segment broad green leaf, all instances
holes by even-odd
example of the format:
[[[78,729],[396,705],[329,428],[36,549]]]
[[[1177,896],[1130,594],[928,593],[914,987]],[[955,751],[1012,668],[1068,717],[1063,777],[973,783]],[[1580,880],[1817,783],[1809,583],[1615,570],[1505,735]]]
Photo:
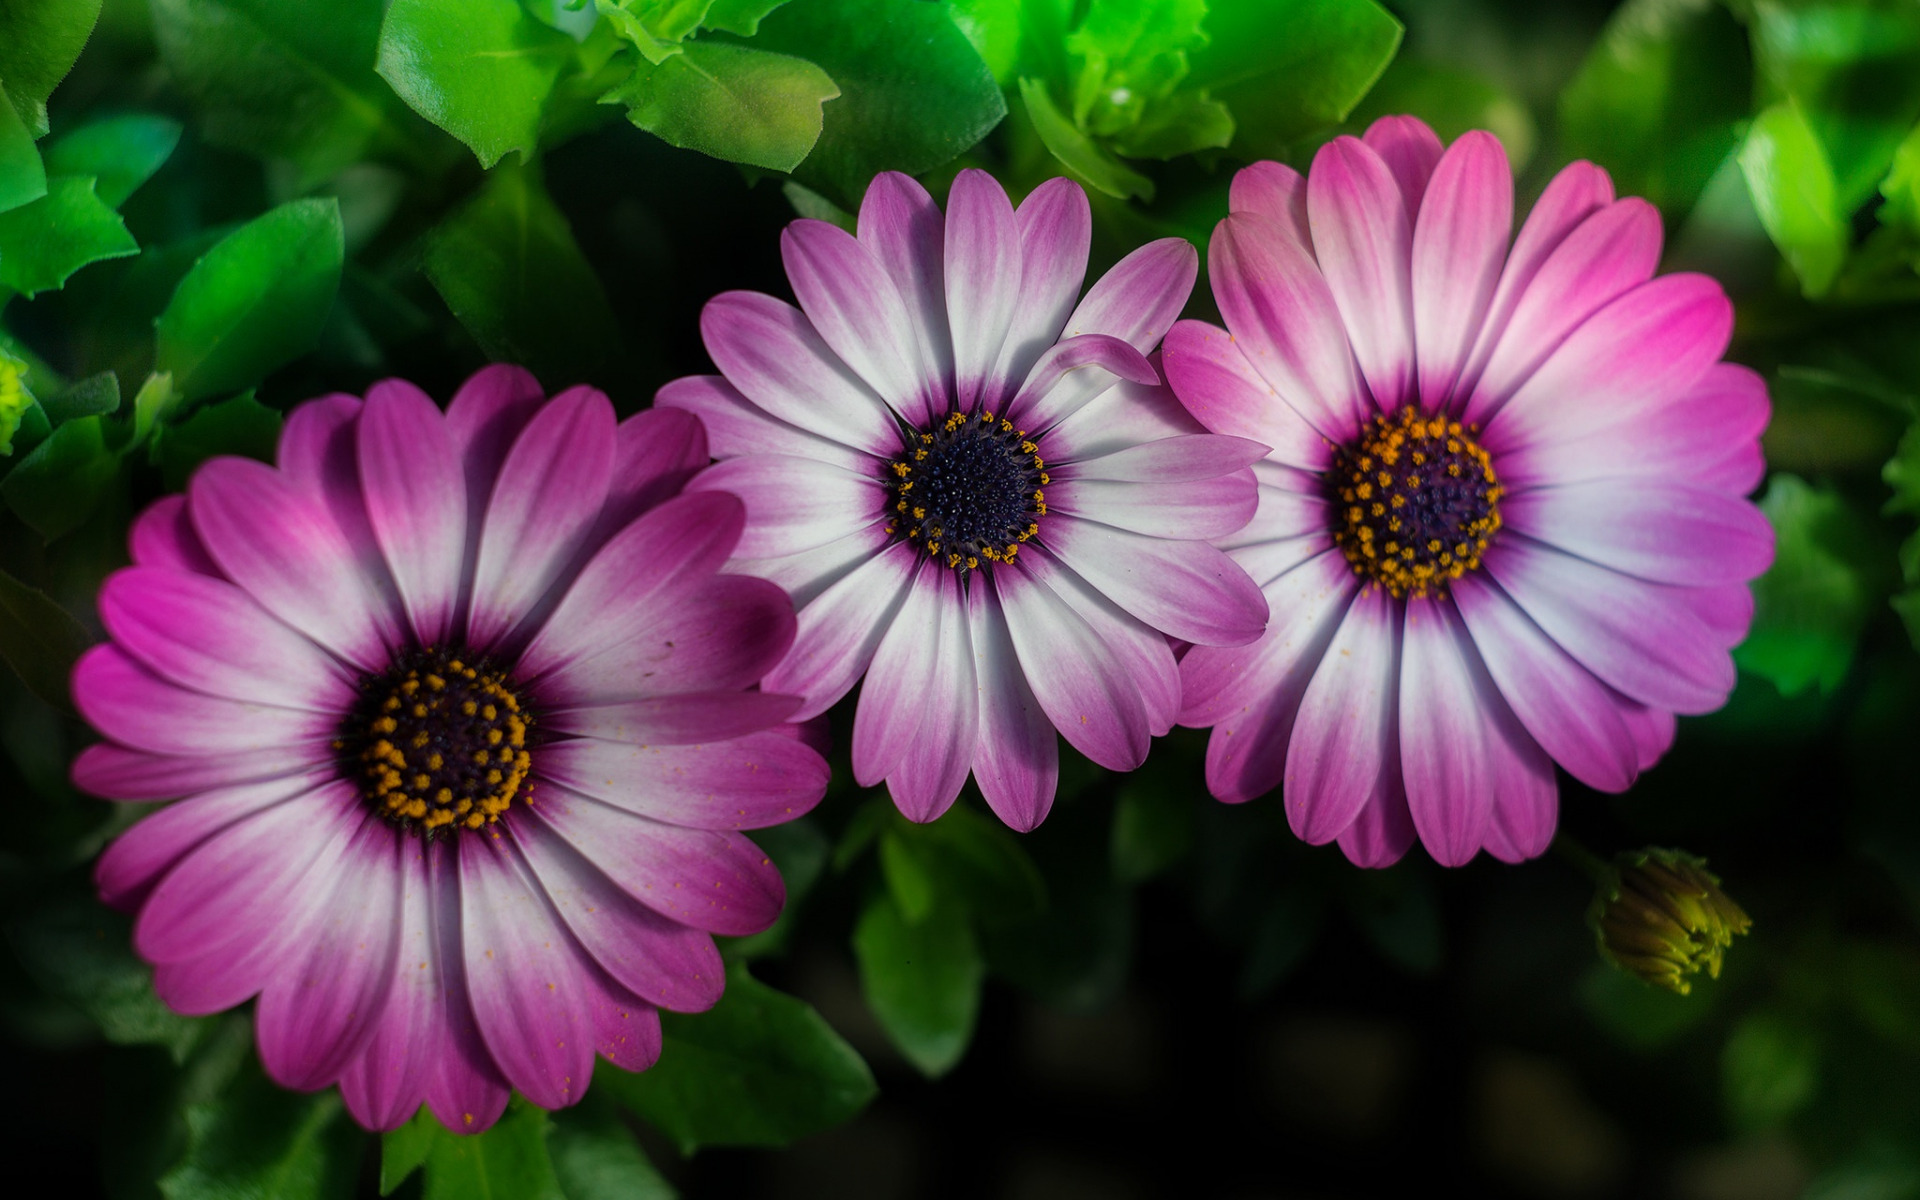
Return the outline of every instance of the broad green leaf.
[[[1182,90],[1147,108],[1137,123],[1110,139],[1110,143],[1117,152],[1128,157],[1168,159],[1209,149],[1224,149],[1231,143],[1235,128],[1231,114],[1224,104],[1200,94]]]
[[[701,23],[702,28],[732,33],[745,37],[753,36],[758,32],[759,24],[769,13],[785,4],[789,0],[712,0]]]
[[[1080,66],[1074,88],[1073,116],[1076,126],[1095,136],[1112,136],[1133,128],[1150,105],[1165,99],[1189,72],[1188,52],[1206,43],[1200,25],[1207,12],[1206,0],[1091,0],[1085,18],[1066,39],[1066,48]]]
[[[631,122],[673,145],[724,159],[778,171],[791,171],[807,157],[821,134],[823,103],[840,95],[837,85],[820,68],[803,59],[744,46],[702,41],[689,43],[658,65],[642,64],[629,81],[607,97],[626,105]]]
[[[1776,547],[1774,566],[1753,584],[1756,604],[1752,629],[1746,641],[1734,650],[1735,661],[1745,670],[1771,680],[1783,695],[1793,696],[1815,685],[1824,693],[1838,686],[1848,671],[1862,629],[1893,586],[1892,562],[1868,518],[1830,486],[1813,487],[1792,474],[1775,474],[1760,505],[1775,529]]]
[[[182,490],[195,468],[215,455],[239,455],[272,462],[283,422],[281,413],[262,405],[248,393],[225,401],[203,407],[183,421],[164,430],[158,443],[163,485],[169,490]]]
[[[782,193],[799,216],[826,221],[839,226],[850,233],[855,232],[858,224],[854,215],[820,194],[798,183],[789,180],[782,185]]]
[[[915,856],[926,864],[936,896],[957,901],[974,917],[997,923],[1030,917],[1047,906],[1046,884],[1020,840],[993,817],[985,816],[971,805],[957,804],[933,823],[920,824],[895,816],[890,832],[901,841],[912,846]],[[882,858],[884,870],[886,845],[883,839]]]
[[[16,208],[44,196],[47,188],[46,171],[32,134],[10,104],[5,103],[4,83],[0,80],[0,213]]]
[[[56,425],[80,417],[112,414],[118,410],[121,399],[118,378],[112,371],[96,373],[76,382],[45,402],[43,406],[50,420]],[[0,385],[0,395],[4,395],[4,387]]]
[[[789,4],[764,17],[753,46],[810,60],[838,85],[841,95],[825,107],[821,137],[794,177],[847,208],[855,207],[874,174],[887,169],[919,174],[948,162],[980,141],[1005,116],[1006,105],[989,69],[942,5],[892,0],[837,0],[833,3],[806,2]]]
[[[583,1104],[554,1114],[548,1144],[555,1172],[566,1200],[676,1200],[677,1192],[657,1170],[607,1100],[591,1091]]]
[[[96,509],[120,474],[120,455],[108,444],[102,418],[95,416],[68,421],[21,460],[0,482],[0,495],[20,519],[50,542],[80,526]]]
[[[867,1065],[809,1005],[755,981],[742,964],[730,967],[727,988],[719,1004],[704,1014],[661,1013],[664,1043],[660,1061],[647,1071],[635,1075],[605,1066],[596,1072],[594,1087],[603,1089],[671,1139],[685,1154],[707,1145],[779,1146],[844,1122],[862,1109],[877,1092]]]
[[[1048,151],[1080,181],[1100,192],[1121,199],[1136,197],[1150,201],[1155,193],[1152,180],[1125,166],[1099,147],[1073,124],[1069,117],[1057,108],[1042,81],[1023,77],[1019,82],[1021,98],[1035,130]]]
[[[570,38],[533,19],[516,0],[395,0],[379,33],[378,72],[404,101],[420,114],[461,140],[473,151],[482,166],[491,169],[509,150],[531,157],[537,146],[544,107],[563,69],[573,57],[575,45]]]
[[[73,273],[93,262],[137,254],[140,248],[116,212],[96,194],[94,178],[83,176],[63,176],[51,178],[46,196],[0,215],[0,285],[26,296],[61,287]]]
[[[565,385],[591,375],[619,343],[620,335],[599,282],[577,245],[566,220],[547,195],[535,170],[505,163],[492,172],[476,197],[427,235],[424,256],[424,271],[451,311],[491,359],[521,362],[550,384]]]
[[[364,1136],[346,1116],[336,1089],[306,1095],[282,1089],[268,1080],[251,1061],[235,1081],[214,1100],[187,1106],[188,1147],[184,1159],[157,1183],[166,1200],[341,1200],[354,1194]]]
[[[1904,229],[1911,238],[1920,239],[1920,124],[1917,124],[1895,153],[1888,172],[1879,189],[1886,201],[1879,210],[1878,218],[1882,224]]]
[[[380,1182],[381,1195],[391,1194],[415,1169],[425,1168],[424,1200],[579,1200],[563,1193],[548,1152],[549,1114],[525,1101],[515,1100],[494,1127],[475,1135],[452,1134],[424,1105],[409,1124],[383,1137]]]
[[[1382,115],[1416,113],[1448,144],[1470,130],[1484,129],[1498,136],[1516,173],[1520,172],[1532,157],[1538,138],[1538,128],[1525,102],[1492,78],[1446,63],[1403,54],[1397,57],[1350,117],[1350,128],[1361,129]],[[1733,139],[1729,131],[1726,148],[1730,154]]]
[[[66,75],[86,43],[99,16],[103,0],[8,0],[0,6],[0,82],[5,84],[7,100],[36,139],[48,133],[46,103],[53,90]]]
[[[909,924],[918,924],[930,914],[938,897],[938,882],[921,853],[895,829],[889,829],[881,834],[878,849],[878,857],[888,892],[901,916]]]
[[[1191,52],[1187,86],[1203,88],[1232,111],[1236,127],[1233,148],[1246,157],[1279,156],[1305,134],[1343,121],[1391,61],[1402,37],[1402,25],[1372,0],[1297,0],[1282,4],[1267,0],[1210,0],[1206,22],[1207,45]]]
[[[952,0],[950,7],[954,23],[968,38],[987,65],[998,83],[1004,88],[1015,87],[1020,63],[1023,0]]]
[[[28,689],[48,706],[62,712],[70,712],[69,680],[74,662],[93,640],[77,620],[47,595],[0,570],[0,655]],[[107,1004],[105,992],[97,994]]]
[[[155,39],[170,73],[197,102],[201,119],[196,129],[209,140],[264,157],[289,160],[296,166],[295,188],[303,192],[371,152],[416,149],[419,140],[411,119],[373,70],[385,0],[151,0]]]
[[[863,910],[852,936],[863,991],[871,1008],[895,1045],[925,1076],[940,1077],[958,1063],[971,1039],[979,1011],[984,965],[963,907],[943,897],[918,923],[910,923],[890,895],[883,893],[872,898]]]
[[[597,8],[620,37],[631,42],[647,61],[656,65],[679,52],[679,44],[699,27],[712,0],[594,0]]]
[[[1629,0],[1615,11],[1597,43],[1559,99],[1559,118],[1567,154],[1606,164],[1622,194],[1641,195],[1666,208],[1685,208],[1697,198],[1719,162],[1736,142],[1735,124],[1747,115],[1751,91],[1745,34],[1717,0]]]
[[[312,348],[336,297],[344,256],[344,233],[337,202],[329,198],[291,201],[246,224],[216,244],[186,273],[157,324],[157,370],[173,374],[175,390],[189,399],[240,390]]]
[[[1904,0],[1873,4],[1827,0],[1753,5],[1750,25],[1760,104],[1767,105],[1791,99],[1801,106],[1831,165],[1838,207],[1849,215],[1872,195],[1895,151],[1920,114],[1920,7]]]
[[[1724,1047],[1722,1057],[1722,1095],[1733,1126],[1746,1131],[1759,1131],[1776,1125],[1807,1105],[1813,1098],[1819,1084],[1820,1048],[1816,1032],[1805,1024],[1779,1013],[1763,1011],[1747,1015],[1735,1026]]]
[[[1788,102],[1765,109],[1754,120],[1738,155],[1757,213],[1768,234],[1799,278],[1803,292],[1810,297],[1822,296],[1831,286],[1846,258],[1851,237],[1847,214],[1838,207],[1833,176],[1820,145],[1798,104]]]
[[[151,967],[139,959],[131,948],[131,921],[88,896],[37,909],[11,929],[11,940],[21,960],[41,986],[87,1012],[110,1042],[126,1045],[158,1045],[166,1048],[178,1064],[208,1031],[209,1021],[182,1016],[169,1009],[154,992]],[[5,594],[21,585],[0,573],[0,604],[5,604]]]
[[[116,209],[166,162],[176,147],[182,131],[181,124],[169,118],[149,114],[133,114],[97,120],[60,136],[47,152],[47,167],[57,175],[92,176],[96,179],[95,192],[107,206]]]

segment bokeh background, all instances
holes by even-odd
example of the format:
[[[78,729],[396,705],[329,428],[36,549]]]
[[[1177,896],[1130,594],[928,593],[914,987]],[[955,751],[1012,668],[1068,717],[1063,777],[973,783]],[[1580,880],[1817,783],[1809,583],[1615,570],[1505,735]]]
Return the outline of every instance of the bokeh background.
[[[47,197],[0,207],[0,368],[32,401],[0,389],[0,657],[0,1138],[10,1170],[76,1197],[544,1196],[1141,1198],[1179,1196],[1357,1200],[1451,1187],[1482,1197],[1893,1200],[1920,1196],[1920,661],[1906,617],[1919,619],[1920,359],[1920,2],[1909,0],[831,0],[585,6],[547,0],[6,0],[0,11],[0,75],[24,132],[0,128],[0,161],[39,134]],[[736,981],[722,1012],[674,1021],[663,1067],[633,1080],[603,1069],[585,1107],[551,1118],[517,1108],[494,1134],[458,1146],[361,1134],[330,1098],[276,1093],[252,1065],[246,1014],[189,1022],[159,1008],[119,919],[92,901],[87,863],[134,814],[74,794],[63,771],[87,735],[64,701],[64,668],[96,632],[91,593],[123,557],[128,517],[214,452],[269,455],[282,411],[305,398],[404,374],[442,398],[487,359],[525,360],[551,388],[590,381],[632,412],[670,377],[710,369],[696,333],[700,304],[729,287],[785,293],[776,235],[796,213],[843,220],[876,169],[916,171],[938,194],[961,166],[988,167],[1015,193],[1070,172],[1094,193],[1097,269],[1152,236],[1208,237],[1236,167],[1259,156],[1305,165],[1321,141],[1395,111],[1504,138],[1525,205],[1564,162],[1590,157],[1666,218],[1666,268],[1713,272],[1738,302],[1733,358],[1765,372],[1776,404],[1762,501],[1780,540],[1728,708],[1681,724],[1676,749],[1623,797],[1562,783],[1562,829],[1597,854],[1661,844],[1706,856],[1755,926],[1686,997],[1650,989],[1601,962],[1584,919],[1592,884],[1565,858],[1441,871],[1419,855],[1379,873],[1293,841],[1273,797],[1232,809],[1205,796],[1201,736],[1178,730],[1128,777],[1069,761],[1055,813],[1032,835],[1006,834],[971,797],[935,826],[911,827],[846,772],[813,817],[765,835],[796,900],[775,931],[729,948],[739,970],[799,1002]],[[788,107],[757,124],[686,91],[673,66],[762,50],[783,55]],[[453,63],[491,37],[529,70],[504,78],[408,73],[382,54],[401,25]],[[60,18],[100,9],[65,80],[18,47],[58,43]],[[1188,315],[1212,316],[1204,276]]]

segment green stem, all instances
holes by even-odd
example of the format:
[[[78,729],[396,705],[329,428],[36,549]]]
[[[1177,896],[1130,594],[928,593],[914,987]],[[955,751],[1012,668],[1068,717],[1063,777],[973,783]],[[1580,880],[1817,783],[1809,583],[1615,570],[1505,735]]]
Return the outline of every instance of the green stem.
[[[1551,848],[1576,866],[1598,886],[1614,881],[1615,872],[1610,865],[1566,834],[1557,832]]]

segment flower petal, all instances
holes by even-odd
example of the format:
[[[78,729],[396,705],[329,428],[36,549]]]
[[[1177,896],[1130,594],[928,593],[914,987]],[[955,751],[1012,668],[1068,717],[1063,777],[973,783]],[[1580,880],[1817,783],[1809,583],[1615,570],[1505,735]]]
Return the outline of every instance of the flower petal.
[[[467,517],[464,472],[443,417],[430,398],[411,385],[391,379],[373,386],[357,423],[356,437],[361,484],[370,523],[397,585],[416,636],[425,645],[441,644],[450,636],[464,576]]]
[[[686,483],[711,461],[707,434],[699,415],[665,406],[641,411],[619,423],[616,431],[612,470],[607,497],[588,542],[596,544],[667,499],[679,494]]]
[[[1043,449],[1049,463],[1063,464],[1104,455],[1138,444],[1167,438],[1208,432],[1183,408],[1171,389],[1161,384],[1143,385],[1123,381],[1101,391],[1048,431]]]
[[[110,642],[86,651],[75,666],[72,685],[74,703],[84,717],[107,736],[131,748],[162,755],[225,754],[272,749],[278,746],[307,745],[333,737],[337,718],[323,713],[210,696],[181,688],[148,670]]]
[[[1171,237],[1151,241],[1129,253],[1096,281],[1066,321],[1062,337],[1102,334],[1116,337],[1144,353],[1151,351],[1160,341],[1187,303],[1198,272],[1198,253],[1185,238]]]
[[[505,1110],[511,1091],[480,1031],[471,1001],[466,969],[462,911],[467,900],[462,893],[459,861],[463,844],[475,839],[461,839],[424,845],[428,882],[428,918],[433,944],[433,970],[439,983],[436,1045],[427,1080],[426,1104],[448,1129],[478,1133],[491,1126]]]
[[[696,415],[705,429],[714,458],[724,459],[761,455],[784,455],[816,460],[854,472],[870,470],[876,465],[875,456],[779,420],[745,397],[721,375],[681,377],[662,387],[656,395],[654,412],[681,410]]]
[[[1187,320],[1176,323],[1167,336],[1162,359],[1170,386],[1193,417],[1212,432],[1248,439],[1267,446],[1276,460],[1308,470],[1323,470],[1330,462],[1332,445],[1251,366],[1232,336],[1222,329],[1206,322]]]
[[[222,755],[161,755],[104,743],[88,746],[77,756],[70,774],[76,787],[91,794],[114,800],[143,801],[172,799],[212,789],[266,781],[301,772],[317,764],[332,763],[331,735],[307,744],[287,744]]]
[[[1152,736],[1162,736],[1171,729],[1181,705],[1178,667],[1167,637],[1127,612],[1087,580],[1041,550],[1022,558],[1021,565],[1032,577],[1075,611],[1118,663],[1142,696]]]
[[[1381,159],[1390,171],[1403,198],[1410,220],[1421,210],[1432,178],[1443,155],[1443,145],[1432,129],[1415,116],[1391,115],[1375,119],[1361,138]],[[1491,137],[1478,130],[1462,136],[1463,141],[1478,134],[1484,137]]]
[[[1062,514],[1048,514],[1041,538],[1047,550],[1142,622],[1181,640],[1212,645],[1245,643],[1257,637],[1267,622],[1266,604],[1251,579],[1221,551],[1203,542],[1148,537]]]
[[[1014,211],[1020,247],[1021,280],[1006,339],[995,366],[994,377],[1011,385],[1025,379],[1036,361],[1059,337],[1076,305],[1085,277],[1091,236],[1091,211],[1085,192],[1074,181],[1058,176],[1037,186]]]
[[[1000,184],[987,172],[970,167],[959,172],[949,193],[946,216],[944,254],[946,307],[954,352],[955,383],[954,406],[963,412],[972,409],[977,401],[989,408],[999,408],[1005,397],[992,394],[994,366],[999,359],[1020,297],[1022,266],[1019,230],[1013,208]]]
[[[829,462],[778,454],[766,454],[728,459],[703,471],[690,485],[690,492],[717,491],[737,495],[746,507],[746,522],[735,552],[739,557],[780,557],[816,549],[882,520],[888,514],[889,493],[873,468],[879,465],[868,459],[868,470],[859,475]]]
[[[917,343],[911,316],[899,292],[872,249],[835,225],[820,220],[804,219],[791,222],[780,236],[783,263],[801,307],[815,330],[840,359],[898,412],[918,411],[926,406],[922,396],[933,393],[942,381],[927,377],[912,351]]]
[[[1292,235],[1299,249],[1310,257],[1313,252],[1307,205],[1307,182],[1305,177],[1291,167],[1272,161],[1258,161],[1238,171],[1230,184],[1229,211],[1254,213],[1273,221],[1281,231]]]
[[[799,697],[763,693],[716,690],[666,694],[596,706],[558,710],[544,714],[543,724],[549,731],[635,745],[682,745],[722,741],[780,725],[799,707]]]
[[[1030,563],[1019,569],[997,569],[994,579],[1021,670],[1046,717],[1069,743],[1095,763],[1116,770],[1133,770],[1146,758],[1153,721],[1143,697],[1116,653],[1100,638],[1086,620],[1034,575]]]
[[[1334,139],[1317,151],[1308,179],[1308,204],[1316,256],[1376,406],[1390,412],[1408,397],[1415,378],[1410,267],[1413,225],[1398,182],[1381,157],[1362,141],[1348,136]]]
[[[876,174],[863,197],[857,224],[857,237],[870,248],[905,302],[923,375],[943,388],[950,386],[954,371],[953,350],[946,306],[944,260],[945,220],[938,206],[919,183],[901,172],[889,171]],[[900,413],[910,424],[923,425],[930,417],[931,394],[923,393]]]
[[[102,901],[125,912],[137,909],[161,877],[206,840],[239,821],[296,796],[303,796],[325,782],[329,774],[307,773],[216,789],[158,810],[123,833],[109,845],[94,866],[94,880]]]
[[[396,970],[384,1004],[373,1019],[374,1031],[359,1055],[340,1074],[341,1095],[354,1119],[370,1130],[387,1133],[410,1120],[425,1100],[434,1062],[443,1054],[441,1043],[445,1038],[443,964],[438,962],[430,903],[432,890],[427,863],[428,848],[423,841],[408,838],[397,849]]]
[[[1401,767],[1412,821],[1429,853],[1443,866],[1462,866],[1479,852],[1490,820],[1496,779],[1496,748],[1490,743],[1496,736],[1480,701],[1483,668],[1449,602],[1410,596],[1404,604],[1398,714]]]
[[[743,395],[774,418],[869,453],[885,455],[899,441],[888,405],[833,353],[799,309],[759,292],[731,291],[712,298],[701,312],[700,327],[705,346],[722,373]]]
[[[1354,865],[1367,869],[1381,869],[1397,863],[1417,839],[1418,833],[1408,804],[1407,791],[1397,764],[1391,762],[1376,793],[1361,809],[1354,821],[1336,840],[1341,850]]]
[[[1381,784],[1383,772],[1392,769],[1395,753],[1400,642],[1398,603],[1379,588],[1366,588],[1355,597],[1301,697],[1287,752],[1285,808],[1291,828],[1303,840],[1316,845],[1332,841],[1351,824]]]
[[[1165,539],[1209,539],[1227,536],[1242,528],[1254,513],[1258,501],[1252,473],[1244,470],[1203,480],[1172,483],[1127,482],[1076,478],[1056,481],[1047,489],[1050,509],[1135,533]]]
[[[1037,434],[1042,434],[1090,400],[1122,380],[1145,385],[1159,384],[1159,374],[1143,355],[1121,339],[1100,333],[1064,338],[1041,355],[1005,410],[1005,418]]]
[[[951,806],[968,778],[978,741],[980,687],[975,674],[974,652],[958,576],[930,565],[938,623],[931,629],[913,630],[910,621],[912,600],[889,632],[889,640],[906,631],[931,643],[931,667],[920,679],[920,698],[908,710],[918,716],[918,731],[887,774],[888,789],[901,813],[911,820],[924,822],[936,819]],[[869,695],[888,655],[888,642],[883,640],[863,691],[862,710],[871,702]],[[858,745],[861,725],[856,713],[855,740]]]
[[[941,580],[949,573],[918,554],[897,614],[878,632],[856,710],[851,746],[851,758],[856,782],[863,787],[877,786],[893,771],[914,742],[927,701],[922,688],[938,671],[939,632],[942,621],[950,616]]]
[[[1508,498],[1502,505],[1502,517],[1509,527],[1539,541],[1612,570],[1654,582],[1698,586],[1743,582],[1761,575],[1773,560],[1774,530],[1757,507],[1740,497],[1706,491],[1681,484],[1637,480],[1589,482],[1531,489]]]
[[[1500,277],[1510,235],[1513,209],[1513,176],[1506,154],[1498,139],[1482,130],[1463,134],[1439,161],[1413,231],[1411,276],[1413,315],[1421,403],[1431,410],[1447,406],[1476,341]]]
[[[185,496],[173,493],[150,504],[133,522],[129,534],[130,556],[135,564],[223,578],[218,567],[207,553],[192,525]]]
[[[826,710],[841,698],[867,669],[884,634],[896,618],[919,559],[919,551],[903,541],[885,549],[812,599],[798,614],[797,631],[787,656],[763,677],[763,690],[804,696],[806,702],[792,720],[804,720]]]
[[[784,823],[805,814],[824,796],[829,772],[824,760],[811,748],[766,730],[723,741],[691,745],[640,745],[587,738],[560,741],[537,748],[534,773],[581,794],[656,821],[699,829],[748,829]]]
[[[1025,679],[995,587],[970,587],[966,598],[969,633],[979,694],[978,736],[973,749],[972,773],[985,801],[1000,819],[1017,832],[1028,832],[1042,823],[1054,800],[1058,775],[1058,740],[1055,730]]]

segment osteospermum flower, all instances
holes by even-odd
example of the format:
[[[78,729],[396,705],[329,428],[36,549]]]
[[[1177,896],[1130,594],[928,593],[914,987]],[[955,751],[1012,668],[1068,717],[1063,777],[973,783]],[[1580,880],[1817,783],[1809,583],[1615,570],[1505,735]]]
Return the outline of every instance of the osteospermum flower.
[[[1552,182],[1509,247],[1513,184],[1503,148],[1490,134],[1469,132],[1448,149],[1419,121],[1394,117],[1321,148],[1307,177],[1270,162],[1241,171],[1211,245],[1211,279],[1228,330],[1192,320],[1173,327],[1163,351],[1170,384],[1207,428],[1258,439],[1274,449],[1259,465],[1259,512],[1224,545],[1264,589],[1275,616],[1261,641],[1232,649],[1195,648],[1183,661],[1183,724],[1213,727],[1206,774],[1216,796],[1238,802],[1281,785],[1292,829],[1313,844],[1336,840],[1358,864],[1392,863],[1418,837],[1440,863],[1461,864],[1483,847],[1507,861],[1539,855],[1553,835],[1557,812],[1554,762],[1591,787],[1621,791],[1672,743],[1676,715],[1720,707],[1735,681],[1728,650],[1745,635],[1753,607],[1746,583],[1771,561],[1771,529],[1745,497],[1764,473],[1757,439],[1770,409],[1756,373],[1719,360],[1731,335],[1732,307],[1715,281],[1689,273],[1652,278],[1662,246],[1659,215],[1643,200],[1615,200],[1606,174],[1575,162]]]
[[[131,566],[107,580],[99,604],[111,641],[83,655],[72,680],[76,706],[109,740],[82,753],[73,774],[83,789],[122,800],[181,799],[123,833],[97,865],[105,900],[138,913],[133,939],[171,1008],[200,1015],[258,997],[256,1038],[267,1073],[291,1089],[338,1085],[361,1124],[390,1130],[425,1103],[454,1131],[479,1132],[500,1116],[512,1086],[546,1108],[580,1099],[599,1053],[628,1070],[648,1067],[660,1050],[657,1010],[710,1007],[724,982],[712,936],[764,929],[784,902],[779,874],[739,829],[788,821],[824,794],[826,765],[783,726],[798,700],[743,690],[784,653],[794,631],[790,601],[769,582],[717,572],[737,541],[745,511],[724,492],[678,493],[708,452],[699,423],[680,411],[646,412],[618,425],[605,395],[580,387],[547,401],[526,372],[498,366],[473,377],[445,412],[403,381],[309,402],[289,415],[274,466],[217,458],[134,523]]]
[[[1188,298],[1198,255],[1178,238],[1154,242],[1129,255],[1080,298],[1090,238],[1089,204],[1079,186],[1058,178],[1035,190],[1016,211],[990,175],[970,169],[956,178],[946,214],[907,176],[883,173],[866,192],[855,236],[822,221],[796,220],[782,237],[783,258],[801,307],[755,292],[721,294],[702,313],[702,336],[722,375],[681,379],[662,390],[657,403],[700,413],[721,461],[692,485],[736,492],[748,505],[738,567],[785,585],[801,609],[795,647],[762,686],[805,697],[797,719],[824,711],[866,675],[854,722],[851,760],[863,787],[885,781],[907,817],[930,821],[951,805],[971,771],[990,807],[1013,828],[1030,829],[1045,817],[1058,779],[1056,731],[1097,764],[1133,768],[1178,713],[1178,671],[1166,635],[1210,646],[1248,641],[1262,629],[1266,604],[1241,570],[1205,540],[1240,527],[1255,505],[1249,466],[1265,448],[1238,438],[1209,436],[1178,407],[1147,357]]]

